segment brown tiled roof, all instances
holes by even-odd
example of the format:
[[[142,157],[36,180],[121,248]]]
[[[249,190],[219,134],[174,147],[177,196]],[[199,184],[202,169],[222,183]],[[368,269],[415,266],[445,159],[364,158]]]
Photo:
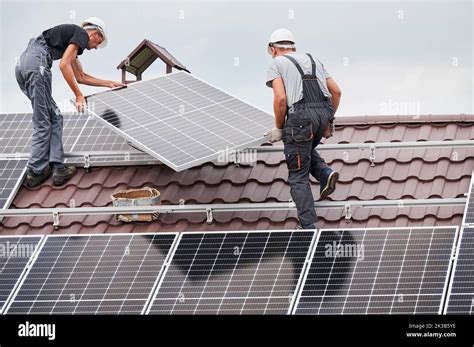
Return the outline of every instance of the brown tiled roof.
[[[209,163],[178,173],[164,165],[92,168],[88,173],[82,169],[67,185],[58,188],[51,186],[51,179],[37,189],[20,188],[11,208],[54,207],[67,207],[73,198],[76,206],[111,206],[110,195],[117,190],[147,186],[154,187],[160,190],[163,204],[178,204],[181,198],[188,204],[267,202],[286,202],[290,199],[286,166],[281,152],[259,153],[256,166],[215,163]],[[340,182],[330,201],[362,200],[452,198],[462,197],[468,191],[471,174],[474,168],[474,148],[449,148],[396,149],[376,149],[375,166],[371,166],[367,151],[356,150],[344,151],[321,151],[321,156],[336,170],[340,172]],[[0,234],[143,232],[199,230],[282,229],[295,228],[297,224],[296,211],[274,211],[270,212],[231,212],[214,214],[214,224],[208,225],[204,213],[182,214],[163,214],[155,223],[135,223],[125,224],[115,221],[113,216],[96,215],[84,216],[61,216],[59,230],[54,230],[51,217],[39,217],[5,218],[0,229]],[[474,140],[474,115],[428,115],[419,117],[405,116],[338,117],[336,135],[328,140],[327,144],[422,141]],[[462,224],[463,206],[405,208],[353,208],[351,223],[346,222],[342,209],[318,209],[318,228],[339,227],[426,226]],[[319,183],[312,178],[312,188],[316,200],[319,196]]]

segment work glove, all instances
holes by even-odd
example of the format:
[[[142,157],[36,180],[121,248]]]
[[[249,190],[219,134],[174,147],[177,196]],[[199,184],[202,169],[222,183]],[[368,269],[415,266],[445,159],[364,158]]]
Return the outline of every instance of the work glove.
[[[328,123],[328,126],[325,130],[323,134],[323,137],[327,139],[333,136],[335,129],[334,120],[332,120],[332,121]]]
[[[273,129],[268,131],[264,133],[264,136],[270,136],[269,141],[271,143],[273,143],[281,140],[282,138],[282,134],[283,130],[282,129],[274,128]]]

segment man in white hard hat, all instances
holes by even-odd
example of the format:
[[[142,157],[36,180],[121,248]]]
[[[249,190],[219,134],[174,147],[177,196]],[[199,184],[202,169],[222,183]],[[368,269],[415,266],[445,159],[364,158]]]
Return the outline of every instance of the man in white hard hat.
[[[342,92],[318,59],[314,60],[310,54],[296,54],[295,41],[293,35],[289,30],[281,28],[273,32],[269,40],[267,49],[273,60],[268,69],[266,82],[267,86],[273,88],[274,98],[275,128],[265,133],[271,143],[283,140],[285,157],[289,173],[288,177],[291,196],[296,205],[300,224],[302,229],[316,229],[317,217],[310,185],[309,174],[315,177],[320,183],[320,199],[324,199],[334,191],[340,174],[330,168],[315,149],[322,137],[331,137],[334,130],[334,115],[338,107]]]
[[[105,47],[107,43],[107,32],[105,24],[101,19],[93,17],[86,20],[80,26],[72,24],[64,24],[56,26],[45,31],[39,36],[30,40],[26,49],[21,55],[15,69],[16,79],[23,93],[30,99],[33,110],[32,120],[33,128],[31,154],[28,162],[26,186],[32,188],[39,186],[48,178],[53,170],[53,185],[62,185],[76,173],[76,168],[72,166],[65,166],[62,138],[63,118],[52,96],[52,80],[51,69],[53,60],[60,60],[59,67],[66,81],[76,97],[76,106],[78,111],[82,111],[85,105],[85,99],[78,85],[79,83],[93,86],[110,87],[124,86],[123,83],[96,78],[84,72],[78,57],[86,49],[96,49]]]

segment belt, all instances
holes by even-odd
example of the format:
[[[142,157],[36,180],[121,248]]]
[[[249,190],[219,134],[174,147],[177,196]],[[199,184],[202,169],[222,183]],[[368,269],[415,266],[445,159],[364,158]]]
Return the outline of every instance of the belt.
[[[301,107],[313,107],[315,108],[324,107],[328,105],[329,102],[330,104],[329,98],[328,100],[317,102],[308,102],[298,103],[298,102],[292,105],[288,108],[288,113],[294,113],[296,110],[297,109]]]

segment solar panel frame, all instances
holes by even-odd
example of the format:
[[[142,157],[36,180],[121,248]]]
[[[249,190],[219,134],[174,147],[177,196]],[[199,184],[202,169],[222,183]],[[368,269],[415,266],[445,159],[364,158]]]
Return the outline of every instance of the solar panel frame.
[[[297,296],[295,304],[293,308],[292,314],[298,315],[306,313],[298,312],[299,308],[299,304],[303,294],[308,278],[309,273],[312,267],[314,258],[319,245],[321,234],[328,231],[344,231],[365,230],[365,232],[373,230],[398,230],[402,229],[411,230],[432,229],[434,230],[452,228],[454,232],[453,243],[451,246],[451,250],[448,267],[444,278],[444,284],[440,300],[439,308],[437,313],[440,314],[443,312],[443,308],[448,289],[449,275],[452,270],[453,264],[453,260],[456,248],[456,243],[459,233],[459,226],[440,226],[426,227],[420,226],[422,227],[400,227],[382,228],[384,227],[376,228],[356,228],[338,229],[334,228],[326,229],[320,229],[318,235],[315,247],[311,255],[310,266],[308,266],[304,275],[303,283]],[[324,296],[321,300],[320,310],[323,304]],[[406,250],[410,243],[409,238],[407,241]],[[375,286],[377,276],[374,279],[374,284],[372,290]],[[423,280],[420,284],[420,292],[423,285]],[[367,311],[370,305],[370,297],[369,299],[367,309]],[[404,259],[400,268],[403,269]],[[341,243],[343,234],[341,234],[341,240],[338,242]],[[346,298],[350,297],[345,293]],[[331,274],[327,283],[329,283]],[[380,258],[381,260],[383,251],[382,252]],[[387,238],[389,232],[387,231]],[[394,297],[397,296],[395,292]],[[365,312],[368,314],[373,314],[371,313]],[[426,270],[426,264],[424,268]],[[398,280],[400,280],[400,274]],[[319,313],[323,315],[325,313]],[[352,285],[352,278],[351,283]],[[392,305],[393,307],[393,300]]]
[[[19,245],[20,241],[31,239],[36,241],[34,246],[34,250],[22,267],[21,271],[14,273],[13,275],[16,276],[15,283],[10,289],[4,289],[5,283],[4,285],[3,280],[0,285],[0,293],[6,290],[10,291],[8,295],[4,294],[0,295],[0,314],[4,314],[6,308],[13,297],[15,293],[19,287],[26,273],[33,262],[38,252],[45,237],[44,235],[23,235],[19,236],[11,235],[2,235],[0,238],[0,243],[7,242],[3,240],[18,239],[15,245]],[[4,269],[8,266],[9,258],[0,268],[0,280]],[[5,300],[1,299],[1,296],[5,297],[6,296]]]
[[[27,160],[2,159],[0,159],[0,173],[3,169],[3,162],[11,162],[16,164],[14,170],[22,170],[17,177],[10,177],[11,181],[15,181],[15,183],[12,187],[6,199],[0,198],[0,208],[4,209],[8,209],[13,201],[17,193],[20,188],[24,178],[26,174],[27,166]],[[0,186],[0,194],[3,194],[5,187]],[[3,219],[3,216],[0,216],[0,223]]]
[[[151,155],[177,172],[211,161],[217,158],[220,153],[228,148],[220,148],[214,153],[189,161],[184,164],[176,164],[166,158],[165,157],[133,137],[123,130],[119,129],[96,113],[94,111],[91,107],[87,107],[87,112],[97,118],[101,123],[130,141],[137,147]],[[181,75],[190,76],[201,83],[203,83],[216,90],[229,96],[229,99],[224,102],[228,102],[237,101],[260,112],[269,116],[269,123],[265,131],[273,126],[273,117],[266,112],[255,106],[250,104],[231,94],[199,78],[184,71],[175,71],[164,76],[151,80],[138,81],[131,84],[129,88],[145,83],[150,83],[159,79],[163,79]],[[231,147],[232,150],[239,151],[251,147],[259,145],[267,141],[263,134],[262,130],[262,137],[254,140]],[[97,97],[104,93],[112,92],[109,90],[87,96],[86,99]],[[156,120],[152,123],[163,122],[163,125],[169,125],[160,120]],[[208,108],[218,105],[214,103],[206,108]],[[115,89],[116,91],[124,88],[120,87]],[[172,98],[174,95],[166,91]],[[146,124],[137,126],[146,127]],[[179,150],[181,149],[173,145],[175,147]],[[192,104],[191,108],[195,108]],[[206,96],[199,95],[205,98]],[[180,116],[178,114],[174,116]]]
[[[473,170],[471,177],[470,187],[469,188],[464,212],[462,224],[465,225],[474,225],[474,172]]]
[[[443,310],[443,314],[467,314],[471,315],[474,314],[474,266],[472,261],[474,260],[474,253],[472,252],[474,249],[474,226],[462,225],[460,233],[456,244],[455,251],[456,255],[453,264],[452,270],[449,277],[447,294]],[[458,282],[467,277],[470,278],[470,283],[471,292],[453,293],[453,287],[457,290]],[[463,300],[466,295],[471,300],[469,310],[462,304],[455,307],[460,307],[460,309],[454,309],[454,305],[455,301]],[[471,261],[471,269],[462,270],[460,262],[465,260]],[[465,243],[471,246],[466,252],[467,245]],[[455,300],[453,296],[457,296]]]
[[[130,244],[135,236],[135,238],[146,236],[175,236],[168,250],[158,273],[151,287],[140,313],[135,312],[131,314],[143,314],[148,304],[157,282],[163,273],[164,266],[169,260],[170,253],[176,246],[179,234],[174,232],[160,232],[158,233],[137,233],[133,234],[115,233],[95,234],[91,233],[81,234],[58,234],[46,235],[40,247],[38,248],[36,256],[34,260],[29,267],[17,289],[10,301],[3,314],[19,314],[16,312],[11,312],[12,306],[16,303],[16,299],[19,293],[21,293],[22,289],[37,261],[42,256],[41,252],[42,252],[49,239],[56,238],[69,238],[98,237],[102,238],[111,237],[123,237],[130,236]],[[82,300],[76,300],[77,303],[76,310]],[[109,288],[114,279],[113,276],[109,284]],[[69,312],[63,312],[59,314],[72,314]],[[107,289],[102,300],[103,300],[107,294],[108,289]],[[76,260],[75,268],[80,261]],[[119,314],[130,314],[127,312],[123,312]],[[68,280],[62,290],[66,288]],[[92,272],[90,279],[95,275]],[[35,303],[36,299],[32,301],[26,301]],[[147,255],[143,255],[143,261]],[[89,300],[83,300],[82,302],[91,301]],[[100,314],[111,314],[107,312],[103,313]],[[44,286],[47,280],[43,282],[43,286]],[[27,314],[38,314],[37,312]],[[135,284],[131,283],[130,288]],[[56,259],[59,259],[60,255],[58,255]],[[98,304],[102,306],[102,301]],[[151,245],[153,240],[151,239],[150,244]],[[39,314],[44,314],[44,312],[40,312]],[[126,297],[123,302],[127,301]],[[56,314],[51,312],[48,314]],[[84,313],[76,313],[80,315]],[[120,302],[120,299],[115,300]],[[85,293],[86,288],[82,295]],[[105,248],[103,252],[105,254]],[[98,266],[100,260],[97,263]],[[118,270],[120,264],[117,267]],[[56,305],[53,308],[54,311]],[[99,310],[99,307],[96,312]]]
[[[317,236],[317,229],[312,230],[252,230],[230,231],[221,231],[198,232],[197,231],[181,232],[179,240],[175,248],[172,253],[170,260],[158,284],[145,314],[164,314],[162,313],[152,312],[155,303],[163,283],[164,282],[179,248],[182,243],[183,236],[188,235],[196,236],[202,234],[201,243],[205,235],[225,235],[222,239],[221,249],[225,241],[227,235],[238,234],[254,235],[259,234],[268,234],[267,243],[272,234],[285,233],[291,233],[290,241],[294,234],[299,234],[312,233],[311,240],[306,251],[302,266],[299,272],[298,277],[293,294],[289,299],[288,308],[286,314],[291,314],[293,306],[295,302],[298,290],[302,283],[305,270],[309,265],[311,250],[315,247]],[[197,310],[200,300],[203,299],[204,291],[206,287],[217,260],[214,260],[213,268],[209,271],[208,278],[195,309],[193,314],[203,314]],[[240,252],[239,259],[235,262],[231,278],[227,283],[226,295],[238,264],[240,260]],[[259,269],[262,259],[261,258],[254,275],[254,279]],[[189,272],[183,280],[183,287],[188,279],[188,278]],[[247,242],[246,238],[241,249],[243,250]],[[272,297],[268,296],[267,307]],[[265,244],[265,248],[261,256],[268,250]],[[191,264],[188,271],[191,271],[193,264]],[[221,305],[225,299],[223,295]],[[193,256],[197,255],[198,251],[196,251]],[[244,306],[242,306],[241,311],[244,311]],[[220,250],[215,258],[219,256]],[[173,314],[172,311],[167,314]],[[234,313],[225,313],[229,315]],[[219,315],[220,308],[217,313]],[[247,294],[251,292],[249,290]],[[183,314],[178,312],[177,314]],[[276,282],[274,282],[274,287]],[[206,312],[205,314],[210,314]]]

